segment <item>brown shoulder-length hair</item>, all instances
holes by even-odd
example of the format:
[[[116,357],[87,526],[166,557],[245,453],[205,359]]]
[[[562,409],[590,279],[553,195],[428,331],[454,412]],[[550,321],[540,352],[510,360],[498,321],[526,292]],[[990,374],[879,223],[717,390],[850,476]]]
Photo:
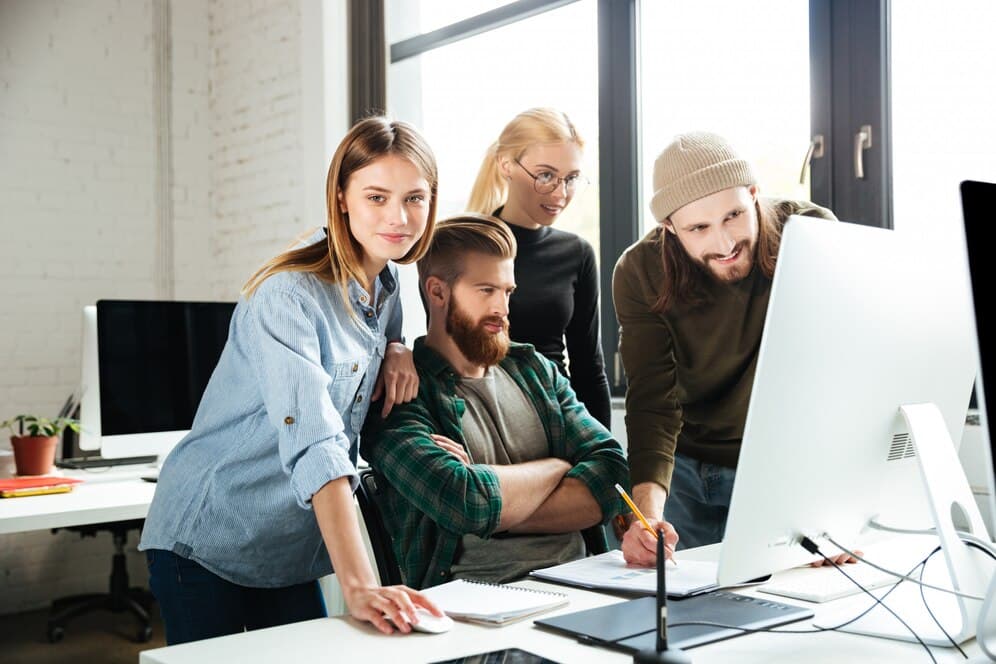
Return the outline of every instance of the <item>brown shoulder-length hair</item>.
[[[688,255],[678,238],[664,227],[662,222],[659,240],[664,276],[657,300],[653,308],[656,313],[665,313],[676,307],[695,308],[709,301],[705,285],[712,278],[703,267]],[[773,277],[777,260],[783,221],[771,203],[758,198],[755,202],[755,209],[758,220],[758,238],[756,243],[754,260],[757,267],[768,278]]]
[[[351,175],[380,157],[394,155],[408,159],[428,183],[431,194],[427,222],[423,235],[399,262],[407,264],[417,261],[428,250],[434,229],[437,203],[438,173],[434,154],[425,139],[409,124],[379,116],[373,116],[358,121],[341,141],[331,161],[326,182],[327,224],[327,239],[302,248],[290,249],[269,260],[252,275],[243,287],[242,294],[249,297],[266,278],[285,271],[308,272],[323,280],[340,286],[345,294],[349,279],[366,282],[362,267],[363,248],[350,232],[346,213],[342,212],[338,201],[340,192],[344,192]]]

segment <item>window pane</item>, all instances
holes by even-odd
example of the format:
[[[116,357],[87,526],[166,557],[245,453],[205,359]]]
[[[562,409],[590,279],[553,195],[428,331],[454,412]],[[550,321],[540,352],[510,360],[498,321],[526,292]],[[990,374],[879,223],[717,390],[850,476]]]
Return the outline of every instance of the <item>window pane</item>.
[[[699,0],[695,2],[664,2],[655,0],[641,3],[641,101],[643,196],[641,208],[647,230],[656,223],[646,206],[653,194],[652,175],[654,159],[676,134],[693,130],[711,131],[727,137],[756,167],[762,195],[809,199],[809,184],[799,185],[800,169],[810,141],[809,26],[808,2],[797,0],[772,0],[762,3],[735,3],[728,0]]]
[[[962,253],[964,239],[958,186],[961,180],[972,179],[996,182],[996,134],[993,130],[996,104],[996,43],[992,38],[992,28],[996,23],[996,3],[960,0],[955,2],[934,0],[926,2],[892,4],[891,28],[892,50],[893,203],[895,228],[927,235],[942,246]]]
[[[592,183],[572,201],[555,226],[579,234],[593,245],[598,256],[598,102],[596,0],[583,0],[391,65],[388,77],[388,109],[394,116],[419,126],[436,153],[440,172],[439,218],[464,211],[474,179],[489,145],[497,138],[502,128],[514,115],[530,107],[547,106],[567,112],[585,141],[584,173]]]
[[[386,0],[387,22],[387,42],[392,43],[434,30],[510,3],[515,0],[461,0],[457,2],[450,0]]]

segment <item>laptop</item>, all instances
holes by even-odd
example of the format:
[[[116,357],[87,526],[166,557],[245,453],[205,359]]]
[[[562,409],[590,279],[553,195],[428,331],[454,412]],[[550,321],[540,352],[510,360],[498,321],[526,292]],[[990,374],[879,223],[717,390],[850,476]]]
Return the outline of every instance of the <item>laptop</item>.
[[[739,629],[706,625],[683,625],[679,623],[694,621],[703,621],[745,628],[749,630],[766,629],[810,618],[814,615],[812,610],[765,599],[721,591],[679,600],[667,602],[668,646],[684,649],[734,637],[747,633]],[[588,610],[536,620],[534,624],[542,628],[575,638],[585,643],[633,653],[641,650],[654,648],[656,641],[656,597],[644,597],[633,600]]]

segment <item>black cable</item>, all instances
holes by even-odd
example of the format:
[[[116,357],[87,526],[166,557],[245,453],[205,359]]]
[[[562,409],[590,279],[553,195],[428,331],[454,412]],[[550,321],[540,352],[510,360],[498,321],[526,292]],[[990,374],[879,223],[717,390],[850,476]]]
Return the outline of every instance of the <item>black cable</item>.
[[[707,621],[681,621],[669,623],[668,627],[685,626],[708,626],[732,629],[749,633],[799,634],[805,634],[818,633],[838,630],[860,619],[877,606],[873,604],[858,615],[840,624],[828,627],[815,627],[808,629],[791,630],[774,627],[758,628],[751,628]],[[905,580],[900,578],[880,599],[884,599]],[[907,574],[913,574],[926,562],[926,558],[914,566]],[[626,638],[645,633],[641,632]],[[938,547],[931,555],[941,549]]]
[[[929,647],[921,638],[913,628],[879,598],[848,574],[838,565],[821,551],[816,543],[807,537],[803,537],[800,544],[807,551],[812,554],[818,555],[824,559],[824,561],[831,564],[847,578],[869,596],[873,598],[877,604],[883,607],[894,617],[913,635],[916,640],[925,650],[935,664],[936,660],[933,655]]]
[[[937,627],[938,627],[954,648],[958,650],[965,659],[968,659],[968,656],[960,646],[950,635],[932,611],[926,599],[924,587],[922,583],[923,576],[925,572],[927,564],[932,557],[941,549],[938,546],[927,558],[920,570],[919,575],[920,584],[919,589],[920,594],[924,607]]]

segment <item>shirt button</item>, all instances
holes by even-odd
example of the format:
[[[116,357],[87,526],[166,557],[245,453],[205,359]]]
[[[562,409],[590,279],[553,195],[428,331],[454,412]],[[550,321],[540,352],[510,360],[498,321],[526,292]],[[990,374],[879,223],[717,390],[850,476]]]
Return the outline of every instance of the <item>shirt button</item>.
[[[374,312],[372,311],[367,311],[366,313],[366,317],[368,318],[372,318],[374,316]]]
[[[294,424],[295,420],[292,416],[286,416],[284,420],[285,424],[290,425]]]
[[[358,371],[358,363],[354,363],[351,368],[351,371],[354,373]]]
[[[358,298],[360,302],[365,304],[366,303],[368,298],[367,297],[366,295],[362,295]]]
[[[356,402],[357,403],[361,403],[363,398],[362,395],[357,395]]]

